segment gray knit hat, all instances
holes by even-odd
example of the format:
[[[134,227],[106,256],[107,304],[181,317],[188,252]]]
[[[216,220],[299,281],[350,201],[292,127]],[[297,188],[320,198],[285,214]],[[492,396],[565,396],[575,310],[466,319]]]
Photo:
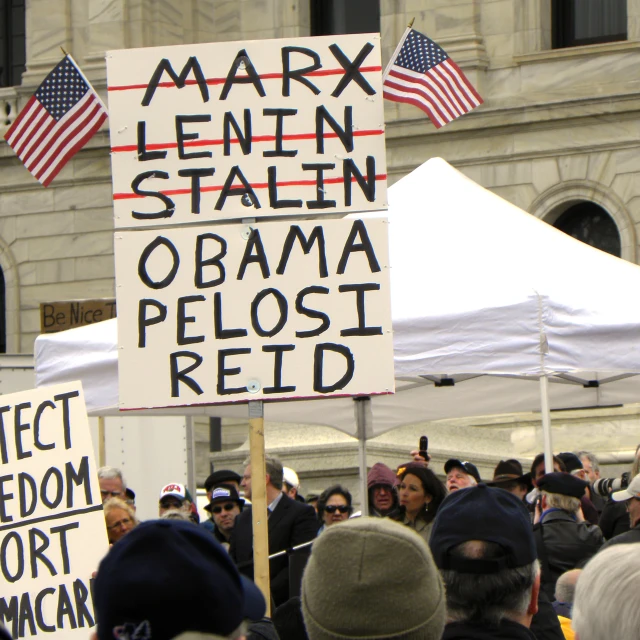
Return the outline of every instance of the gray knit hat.
[[[386,519],[360,517],[332,526],[322,533],[315,543],[303,577],[302,588],[302,607],[305,624],[310,640],[348,639],[363,638],[410,640],[439,640],[443,632],[446,614],[444,586],[429,549],[421,537],[402,524]]]

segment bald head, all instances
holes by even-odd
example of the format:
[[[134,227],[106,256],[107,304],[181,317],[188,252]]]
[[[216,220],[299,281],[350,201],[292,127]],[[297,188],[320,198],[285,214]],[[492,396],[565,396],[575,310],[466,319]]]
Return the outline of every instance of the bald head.
[[[573,603],[577,581],[582,571],[581,569],[575,569],[566,572],[559,577],[556,584],[555,593],[555,599],[559,602],[570,604]]]

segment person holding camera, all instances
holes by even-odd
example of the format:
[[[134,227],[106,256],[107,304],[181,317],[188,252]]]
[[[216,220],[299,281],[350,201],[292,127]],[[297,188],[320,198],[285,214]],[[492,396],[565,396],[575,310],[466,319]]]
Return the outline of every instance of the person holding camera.
[[[598,523],[604,535],[605,539],[609,540],[630,530],[628,514],[623,504],[610,499],[612,493],[627,488],[631,479],[640,473],[640,445],[638,445],[630,471],[624,473],[618,478],[603,478],[598,480],[593,486],[594,491],[608,500],[605,506]]]
[[[603,549],[618,544],[623,544],[636,543],[640,542],[640,473],[633,478],[633,479],[627,488],[612,494],[611,499],[615,502],[624,504],[629,518],[630,530],[612,538],[603,546]]]

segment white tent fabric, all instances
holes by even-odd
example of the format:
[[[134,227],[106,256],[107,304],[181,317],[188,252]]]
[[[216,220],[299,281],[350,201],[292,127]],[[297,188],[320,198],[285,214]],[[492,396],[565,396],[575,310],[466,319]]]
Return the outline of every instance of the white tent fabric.
[[[540,406],[539,376],[550,377],[549,401],[551,408],[591,407],[640,402],[640,301],[632,292],[640,290],[640,268],[582,244],[477,185],[441,159],[432,159],[389,188],[390,251],[395,360],[396,395],[373,397],[365,436],[369,438],[401,425],[445,418],[538,410]],[[36,341],[36,379],[39,386],[81,378],[90,415],[104,415],[117,413],[117,328],[114,320],[56,334],[40,336]],[[275,402],[265,405],[265,420],[327,425],[356,436],[353,401],[349,397],[307,401]],[[248,411],[245,405],[221,405],[155,411],[164,414],[204,414],[222,417],[245,417]]]

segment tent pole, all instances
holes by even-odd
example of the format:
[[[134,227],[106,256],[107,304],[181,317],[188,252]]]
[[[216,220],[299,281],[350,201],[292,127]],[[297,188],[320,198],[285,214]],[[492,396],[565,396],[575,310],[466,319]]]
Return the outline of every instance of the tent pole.
[[[105,430],[105,416],[98,416],[98,466],[102,467],[106,465],[106,453]]]
[[[368,499],[367,476],[368,472],[366,454],[366,436],[368,429],[367,421],[371,415],[371,402],[370,397],[354,397],[355,405],[358,445],[359,484],[360,488],[361,504],[361,512],[363,516],[368,516]]]
[[[544,449],[545,471],[547,473],[553,472],[553,461],[550,412],[549,401],[548,379],[546,375],[540,375],[541,412],[543,432]]]
[[[187,480],[186,484],[190,491],[194,500],[197,501],[197,484],[195,458],[195,433],[193,421],[193,417],[187,416],[185,420],[185,426],[187,473]]]

